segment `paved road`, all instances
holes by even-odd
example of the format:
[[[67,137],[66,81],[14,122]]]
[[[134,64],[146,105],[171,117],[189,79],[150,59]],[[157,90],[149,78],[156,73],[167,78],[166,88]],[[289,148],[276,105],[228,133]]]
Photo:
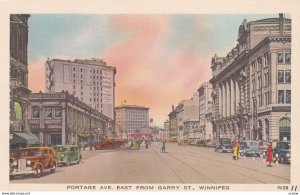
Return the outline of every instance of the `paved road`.
[[[176,144],[170,143],[166,143],[166,153],[160,153],[159,143],[153,143],[148,150],[143,147],[139,150],[128,151],[124,150],[96,151],[83,151],[83,160],[81,164],[67,167],[59,167],[54,174],[45,173],[41,178],[21,177],[10,182],[13,183],[104,183],[132,183],[136,184],[145,183],[179,183],[202,184],[226,183],[239,184],[246,183],[250,184],[255,183],[261,184],[290,183],[290,166],[281,164],[268,168],[261,158],[249,158],[237,160],[232,160],[232,154],[216,153],[213,148],[206,148],[191,146],[187,146],[181,147]]]

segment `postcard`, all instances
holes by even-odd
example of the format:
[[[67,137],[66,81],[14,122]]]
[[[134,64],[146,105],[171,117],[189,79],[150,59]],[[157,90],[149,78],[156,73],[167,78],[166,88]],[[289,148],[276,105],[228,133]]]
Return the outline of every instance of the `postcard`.
[[[19,1],[0,1],[1,43],[1,130],[1,192],[21,192],[25,194],[36,191],[93,192],[153,191],[220,192],[249,191],[267,191],[298,194],[300,170],[298,132],[300,125],[297,119],[299,103],[298,96],[299,48],[299,13],[295,10],[299,3],[294,1],[198,1],[158,1],[154,2],[126,1],[94,1],[66,0],[57,2],[33,0],[29,2]]]

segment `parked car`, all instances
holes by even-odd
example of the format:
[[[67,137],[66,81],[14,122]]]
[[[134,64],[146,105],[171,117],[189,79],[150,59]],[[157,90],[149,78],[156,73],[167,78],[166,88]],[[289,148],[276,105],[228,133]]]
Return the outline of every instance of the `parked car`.
[[[279,141],[276,145],[276,146],[273,150],[273,156],[276,157],[277,155],[279,163],[290,163],[291,159],[291,152],[290,150],[291,146],[289,141]]]
[[[118,144],[116,142],[112,141],[103,141],[105,142],[97,143],[94,145],[96,150],[107,149],[114,149],[118,147]]]
[[[79,164],[82,158],[81,153],[78,147],[74,145],[58,145],[54,147],[56,152],[56,157],[58,166],[59,165],[63,165],[68,166],[71,164]]]
[[[260,155],[260,153],[259,142],[254,140],[246,140],[241,142],[240,141],[239,148],[239,152],[241,156],[255,156],[259,157]]]
[[[10,161],[10,179],[14,179],[15,176],[24,175],[32,175],[36,177],[41,177],[42,173],[46,171],[50,171],[51,173],[55,172],[57,165],[54,148],[50,147],[28,147],[26,148],[17,149],[11,152]]]
[[[264,155],[266,155],[269,144],[270,143],[266,141],[263,141],[259,142],[260,153]]]
[[[220,142],[216,144],[215,148],[215,152],[229,152],[229,153],[233,152],[232,146],[231,144],[231,140],[228,138],[222,138],[218,141]]]
[[[134,141],[131,141],[130,148],[133,149],[140,149],[140,141],[136,140],[132,140]]]
[[[180,140],[178,143],[179,146],[184,146],[189,145],[189,144],[188,140]]]

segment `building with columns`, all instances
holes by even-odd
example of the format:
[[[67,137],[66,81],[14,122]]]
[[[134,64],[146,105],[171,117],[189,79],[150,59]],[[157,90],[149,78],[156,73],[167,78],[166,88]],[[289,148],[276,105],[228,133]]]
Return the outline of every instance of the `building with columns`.
[[[21,131],[30,132],[27,119],[28,117],[28,107],[29,95],[31,91],[28,88],[28,60],[27,56],[28,40],[28,19],[31,15],[23,14],[11,14],[10,17],[10,131]]]
[[[213,115],[210,119],[213,124],[213,130],[218,138],[222,137],[261,140],[290,140],[291,106],[291,20],[283,17],[280,13],[278,18],[270,18],[249,22],[245,20],[240,26],[238,32],[237,45],[224,57],[214,56],[211,61],[212,77],[210,81],[213,86]]]
[[[113,129],[114,121],[108,117],[84,103],[74,96],[68,93],[68,91],[62,91],[64,92],[42,93],[34,93],[30,94],[30,103],[28,111],[29,122],[30,128],[33,134],[38,137],[41,143],[46,145],[71,144],[89,143],[89,141],[95,142],[100,141],[113,133]]]
[[[212,100],[211,96],[212,90],[212,86],[210,82],[206,82],[202,84],[201,84],[197,91],[198,91],[199,95],[199,120],[198,118],[199,124],[199,134],[200,134],[198,138],[201,140],[211,140],[215,139],[215,136],[213,134],[213,129],[211,121],[209,120],[212,115]]]

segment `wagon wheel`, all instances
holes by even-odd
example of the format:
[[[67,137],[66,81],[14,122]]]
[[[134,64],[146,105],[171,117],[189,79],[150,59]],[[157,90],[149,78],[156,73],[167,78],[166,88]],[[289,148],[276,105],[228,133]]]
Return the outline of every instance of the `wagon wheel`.
[[[51,173],[54,173],[56,170],[56,166],[57,168],[56,163],[57,162],[52,162],[55,164],[53,164],[51,169],[50,170]]]

